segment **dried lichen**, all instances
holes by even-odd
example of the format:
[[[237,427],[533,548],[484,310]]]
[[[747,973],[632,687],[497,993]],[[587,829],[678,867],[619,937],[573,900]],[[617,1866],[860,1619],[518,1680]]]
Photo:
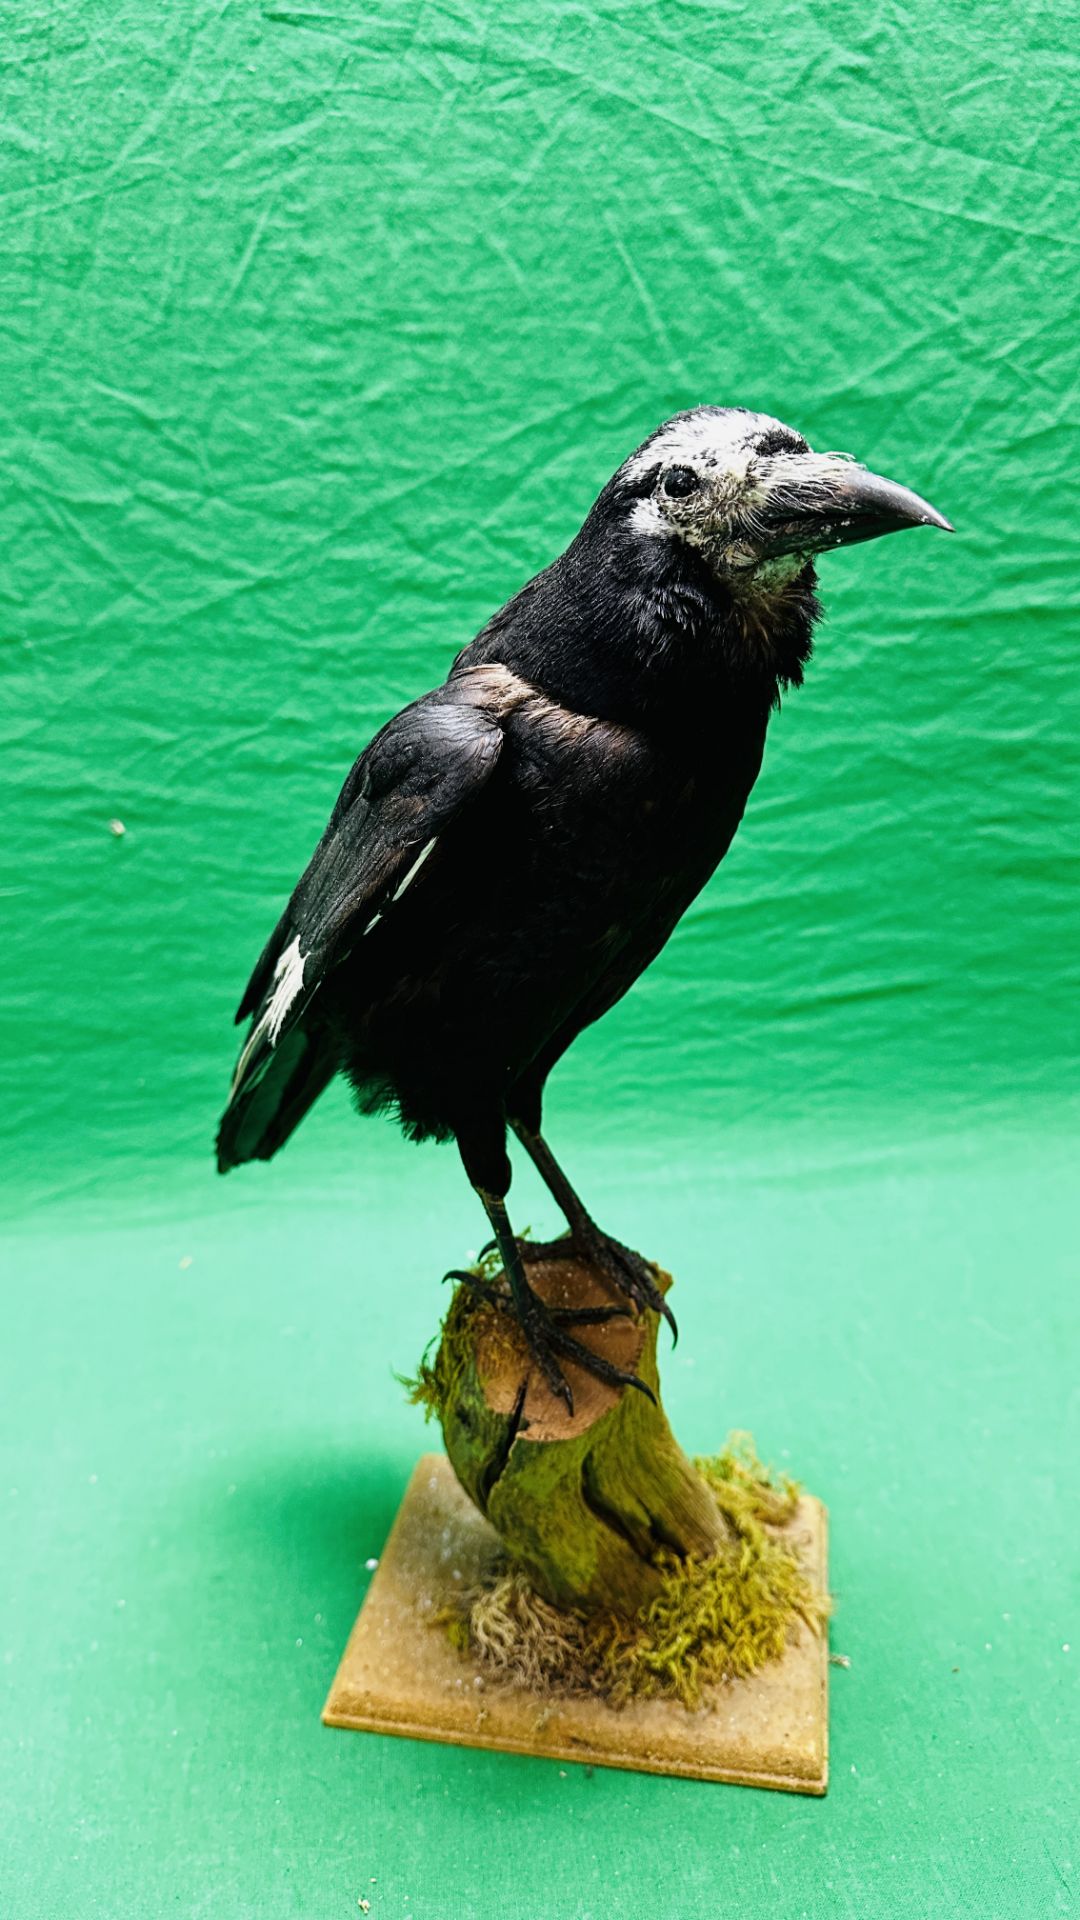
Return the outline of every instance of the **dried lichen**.
[[[587,1615],[558,1609],[536,1592],[523,1573],[505,1560],[486,1586],[466,1595],[443,1623],[454,1644],[475,1659],[483,1672],[538,1691],[599,1695],[616,1706],[634,1698],[668,1694],[694,1709],[710,1688],[728,1679],[751,1674],[782,1654],[798,1623],[818,1632],[829,1612],[828,1600],[810,1584],[791,1545],[776,1533],[794,1514],[799,1489],[789,1480],[775,1481],[758,1462],[748,1435],[734,1435],[722,1454],[696,1463],[732,1527],[730,1544],[705,1559],[661,1558],[661,1592],[633,1617],[603,1611]]]

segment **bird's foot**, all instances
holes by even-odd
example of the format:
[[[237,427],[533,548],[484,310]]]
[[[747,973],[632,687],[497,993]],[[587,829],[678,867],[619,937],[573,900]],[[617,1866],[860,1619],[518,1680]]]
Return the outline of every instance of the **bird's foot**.
[[[508,1288],[498,1288],[474,1271],[451,1269],[443,1276],[444,1282],[453,1281],[464,1285],[487,1304],[514,1315],[513,1297]],[[602,1324],[616,1317],[628,1317],[629,1309],[616,1306],[602,1306],[571,1308],[556,1308],[544,1306],[544,1310],[558,1326]]]
[[[678,1337],[678,1328],[673,1314],[656,1280],[658,1269],[642,1255],[606,1234],[591,1221],[559,1239],[544,1243],[518,1242],[524,1263],[575,1257],[597,1269],[640,1310],[648,1307],[663,1317],[671,1328],[674,1343]]]
[[[569,1415],[574,1415],[573,1392],[557,1360],[561,1356],[589,1372],[604,1383],[614,1387],[635,1386],[655,1403],[655,1397],[648,1385],[635,1374],[618,1367],[574,1337],[568,1328],[603,1324],[616,1317],[626,1317],[629,1309],[613,1306],[567,1308],[549,1307],[531,1288],[527,1288],[519,1309],[509,1289],[498,1287],[470,1270],[450,1270],[443,1279],[459,1282],[489,1306],[507,1313],[520,1327],[531,1354],[552,1393],[565,1403]]]

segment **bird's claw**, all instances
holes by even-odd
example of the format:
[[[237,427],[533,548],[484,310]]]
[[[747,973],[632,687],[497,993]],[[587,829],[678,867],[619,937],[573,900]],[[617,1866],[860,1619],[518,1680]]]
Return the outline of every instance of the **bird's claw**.
[[[678,1342],[678,1326],[671,1308],[654,1277],[656,1270],[654,1265],[637,1252],[606,1236],[602,1236],[603,1250],[600,1256],[600,1263],[613,1280],[638,1306],[651,1308],[666,1321],[671,1331],[673,1347]]]
[[[518,1313],[510,1290],[497,1288],[472,1270],[452,1269],[443,1278],[463,1285],[487,1305],[516,1317],[533,1358],[539,1367],[551,1392],[564,1403],[571,1418],[574,1413],[573,1391],[555,1356],[559,1355],[574,1362],[606,1384],[616,1387],[635,1386],[656,1404],[652,1390],[636,1375],[615,1365],[565,1331],[569,1327],[603,1324],[617,1317],[628,1317],[629,1309],[617,1306],[549,1307],[531,1288],[522,1311]]]
[[[670,1326],[674,1344],[678,1341],[678,1328],[674,1315],[654,1277],[655,1267],[643,1256],[597,1229],[590,1232],[579,1229],[559,1240],[545,1243],[519,1242],[519,1249],[525,1263],[575,1256],[598,1269],[640,1309],[649,1308],[659,1314]]]
[[[443,1275],[443,1283],[451,1281],[465,1286],[486,1304],[513,1313],[513,1300],[509,1290],[497,1288],[472,1269],[450,1269]],[[545,1310],[556,1326],[602,1324],[616,1317],[630,1317],[630,1309],[626,1307],[599,1305],[583,1307],[546,1307]]]
[[[451,1281],[465,1286],[474,1294],[490,1306],[509,1309],[511,1305],[511,1298],[508,1291],[498,1289],[474,1270],[464,1269],[450,1269],[443,1275],[443,1283]]]
[[[556,1356],[571,1361],[604,1383],[618,1389],[631,1386],[645,1394],[655,1406],[656,1398],[650,1387],[634,1373],[617,1366],[564,1331],[565,1322],[581,1324],[587,1319],[610,1318],[624,1309],[549,1310],[532,1294],[535,1306],[527,1309],[521,1320],[522,1329],[531,1352],[543,1374],[550,1391],[564,1403],[570,1417],[575,1413],[573,1392]]]

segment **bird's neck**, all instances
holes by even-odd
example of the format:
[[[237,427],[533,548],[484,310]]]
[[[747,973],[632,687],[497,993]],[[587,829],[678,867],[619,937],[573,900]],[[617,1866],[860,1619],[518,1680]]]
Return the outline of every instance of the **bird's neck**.
[[[801,683],[818,612],[811,565],[792,581],[758,592],[731,592],[691,549],[668,542],[631,542],[596,553],[580,535],[558,562],[534,580],[491,622],[467,653],[471,659],[498,658],[570,709],[691,741],[696,733],[764,734],[770,712],[786,688]]]

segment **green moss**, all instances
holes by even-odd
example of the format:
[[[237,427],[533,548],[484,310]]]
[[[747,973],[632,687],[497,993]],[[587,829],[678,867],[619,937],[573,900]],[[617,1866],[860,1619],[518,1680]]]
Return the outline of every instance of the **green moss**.
[[[412,1401],[440,1418],[451,1459],[464,1487],[508,1542],[482,1587],[462,1597],[442,1621],[453,1643],[488,1672],[539,1691],[598,1694],[614,1704],[652,1695],[671,1695],[693,1709],[717,1683],[753,1672],[781,1655],[798,1624],[817,1632],[828,1614],[828,1600],[812,1588],[785,1533],[798,1505],[798,1486],[761,1466],[749,1435],[734,1433],[721,1453],[689,1463],[679,1451],[660,1410],[633,1394],[582,1436],[538,1447],[519,1439],[508,1455],[508,1419],[488,1408],[480,1381],[501,1371],[504,1345],[526,1358],[515,1324],[467,1287],[458,1285],[441,1330],[406,1387]],[[500,1278],[499,1256],[490,1253],[472,1269],[485,1282]],[[653,1315],[642,1374],[655,1382]]]
[[[829,1614],[829,1600],[811,1586],[791,1545],[777,1532],[793,1517],[799,1493],[794,1482],[774,1479],[758,1462],[748,1435],[734,1435],[722,1454],[696,1463],[731,1525],[731,1538],[721,1551],[702,1559],[662,1559],[660,1593],[631,1617],[603,1611],[587,1615],[560,1609],[535,1592],[524,1573],[507,1560],[484,1590],[464,1596],[460,1609],[447,1624],[456,1645],[465,1647],[482,1668],[540,1691],[599,1694],[616,1706],[634,1698],[669,1694],[694,1709],[709,1689],[728,1678],[748,1675],[781,1655],[799,1623],[817,1633]]]
[[[446,1408],[456,1402],[475,1351],[477,1315],[494,1321],[496,1312],[466,1286],[458,1284],[439,1332],[430,1341],[418,1365],[415,1377],[396,1375],[406,1391],[410,1403],[423,1407],[425,1420],[436,1417],[442,1420]],[[497,1251],[493,1250],[480,1258],[469,1270],[482,1280],[490,1282],[503,1271]]]
[[[694,1465],[709,1486],[718,1505],[736,1531],[741,1535],[756,1538],[765,1526],[785,1527],[794,1515],[800,1492],[798,1483],[787,1475],[777,1477],[758,1460],[752,1436],[744,1432],[733,1432],[720,1455],[695,1457]]]

